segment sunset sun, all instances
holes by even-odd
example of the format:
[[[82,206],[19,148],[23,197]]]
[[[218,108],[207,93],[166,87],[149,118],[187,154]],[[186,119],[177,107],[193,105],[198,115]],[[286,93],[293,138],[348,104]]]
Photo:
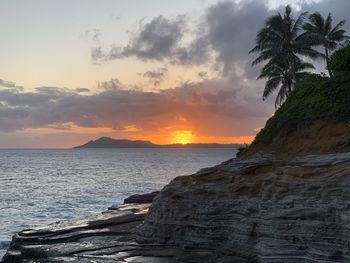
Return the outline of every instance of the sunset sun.
[[[192,143],[193,138],[193,134],[192,131],[186,130],[182,130],[180,131],[176,131],[172,133],[172,142],[178,144],[183,144],[183,145],[187,144]]]

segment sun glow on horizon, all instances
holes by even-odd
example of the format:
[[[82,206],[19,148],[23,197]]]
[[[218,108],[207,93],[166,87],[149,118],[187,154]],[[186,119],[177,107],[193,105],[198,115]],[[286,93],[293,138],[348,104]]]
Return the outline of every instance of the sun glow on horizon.
[[[187,144],[192,143],[194,135],[193,135],[192,131],[186,130],[179,130],[181,131],[176,131],[172,133],[172,143],[179,144],[183,144],[183,145]]]

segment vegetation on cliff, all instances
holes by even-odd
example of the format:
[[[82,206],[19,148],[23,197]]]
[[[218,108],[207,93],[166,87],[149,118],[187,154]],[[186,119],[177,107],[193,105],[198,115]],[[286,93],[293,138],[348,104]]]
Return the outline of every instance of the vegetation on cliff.
[[[333,77],[333,73],[330,67],[329,68],[329,63],[330,51],[334,51],[338,46],[342,42],[349,38],[345,35],[346,31],[342,28],[345,24],[345,20],[340,21],[336,26],[332,27],[333,18],[330,12],[325,19],[320,13],[316,12],[309,16],[309,21],[304,24],[303,28],[305,31],[308,38],[312,39],[313,43],[318,46],[323,46],[325,51],[324,56],[328,70],[329,76]]]
[[[342,28],[345,23],[344,19],[333,27],[333,19],[330,13],[326,18],[317,12],[310,15],[306,21],[307,12],[302,13],[295,19],[292,14],[291,6],[287,6],[283,15],[279,13],[267,19],[264,26],[257,34],[256,45],[250,52],[258,52],[259,56],[254,60],[253,65],[266,61],[259,78],[267,78],[263,95],[263,99],[271,95],[274,91],[278,90],[275,104],[278,109],[272,118],[268,120],[265,127],[259,132],[251,145],[240,149],[238,156],[247,156],[261,150],[292,154],[350,151],[350,45],[344,46],[344,42],[350,39]],[[315,58],[325,58],[329,77],[324,74],[312,74],[306,70],[314,68],[312,64],[304,61],[304,57]],[[315,47],[322,47],[326,50],[324,54],[320,53]],[[343,48],[336,50],[337,46],[343,46]],[[330,51],[335,51],[330,57]]]
[[[301,153],[306,151],[313,152],[341,152],[350,150],[350,75],[339,76],[332,78],[316,75],[311,75],[303,79],[296,87],[285,102],[267,122],[265,127],[258,133],[253,143],[240,151],[240,155],[248,155],[263,149],[272,150],[282,150],[287,153]],[[319,137],[323,132],[323,136]]]
[[[340,21],[336,26],[332,26],[333,19],[330,13],[325,19],[320,13],[316,12],[310,15],[307,22],[305,22],[308,12],[303,12],[295,19],[292,14],[292,7],[286,6],[284,14],[278,13],[268,18],[265,23],[263,28],[257,34],[255,46],[249,53],[255,52],[259,54],[252,64],[253,66],[266,61],[266,62],[258,78],[267,78],[263,95],[263,99],[269,96],[276,90],[278,90],[275,104],[277,109],[285,101],[302,77],[308,74],[307,70],[315,68],[312,64],[304,61],[305,56],[312,59],[325,58],[330,77],[333,77],[332,68],[328,67],[329,63],[329,54],[345,41],[349,39],[342,28],[345,24],[345,20]],[[315,48],[323,46],[325,50],[325,54],[321,53]]]
[[[336,51],[332,56],[329,62],[328,66],[330,70],[334,72],[335,75],[343,75],[350,74],[350,43],[349,45],[343,48]]]

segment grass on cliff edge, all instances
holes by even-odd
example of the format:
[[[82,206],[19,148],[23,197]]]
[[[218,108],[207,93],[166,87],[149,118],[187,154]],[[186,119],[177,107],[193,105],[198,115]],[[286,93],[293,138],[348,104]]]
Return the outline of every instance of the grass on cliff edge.
[[[285,102],[267,122],[265,126],[257,135],[251,145],[240,150],[239,156],[247,156],[275,144],[277,150],[279,145],[289,136],[294,132],[300,131],[310,126],[314,123],[318,121],[329,123],[344,123],[348,126],[350,119],[350,75],[336,77],[332,79],[318,75],[310,75],[300,82]],[[350,150],[350,139],[339,146]]]

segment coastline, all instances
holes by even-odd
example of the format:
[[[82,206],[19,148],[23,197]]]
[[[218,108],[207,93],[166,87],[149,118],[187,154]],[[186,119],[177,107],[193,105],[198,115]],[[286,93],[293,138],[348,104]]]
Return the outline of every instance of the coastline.
[[[150,205],[153,199],[159,192],[152,192],[152,193],[132,195],[125,199],[123,204],[117,204],[113,205],[101,213],[81,218],[61,221],[21,231],[13,236],[12,241],[6,253],[0,262],[23,262],[26,257],[40,259],[42,256],[46,262],[50,262],[50,257],[56,257],[58,253],[67,256],[75,250],[83,250],[88,248],[93,251],[102,250],[102,253],[108,253],[103,249],[122,246],[128,249],[134,245],[134,232],[144,219]],[[53,251],[47,255],[47,248],[55,245],[59,247],[58,251]],[[89,246],[84,240],[92,239],[96,242],[95,246]],[[106,242],[113,242],[112,247],[110,244],[106,245]],[[130,245],[124,245],[129,241]],[[65,243],[66,241],[66,245],[60,245]],[[120,248],[116,250],[124,250]],[[52,259],[54,263],[56,259]]]
[[[1,151],[2,175],[0,179],[3,186],[0,191],[1,201],[0,230],[1,236],[0,240],[9,243],[13,235],[23,229],[58,221],[87,216],[104,210],[114,203],[122,203],[125,198],[132,194],[148,192],[161,189],[178,175],[191,174],[197,171],[202,167],[212,166],[222,161],[233,157],[236,151],[229,149],[128,149],[105,149],[69,150],[23,151]],[[4,170],[6,166],[13,167],[12,171]]]
[[[286,262],[347,262],[349,258],[348,207],[350,179],[350,153],[310,155],[285,159],[272,154],[260,153],[248,158],[234,158],[214,167],[203,169],[193,175],[177,177],[152,197],[156,196],[151,205],[150,199],[142,200],[142,194],[131,200],[129,204],[116,205],[101,214],[76,220],[64,221],[20,232],[14,236],[10,249],[2,262],[138,262]],[[132,203],[140,200],[138,204]]]

